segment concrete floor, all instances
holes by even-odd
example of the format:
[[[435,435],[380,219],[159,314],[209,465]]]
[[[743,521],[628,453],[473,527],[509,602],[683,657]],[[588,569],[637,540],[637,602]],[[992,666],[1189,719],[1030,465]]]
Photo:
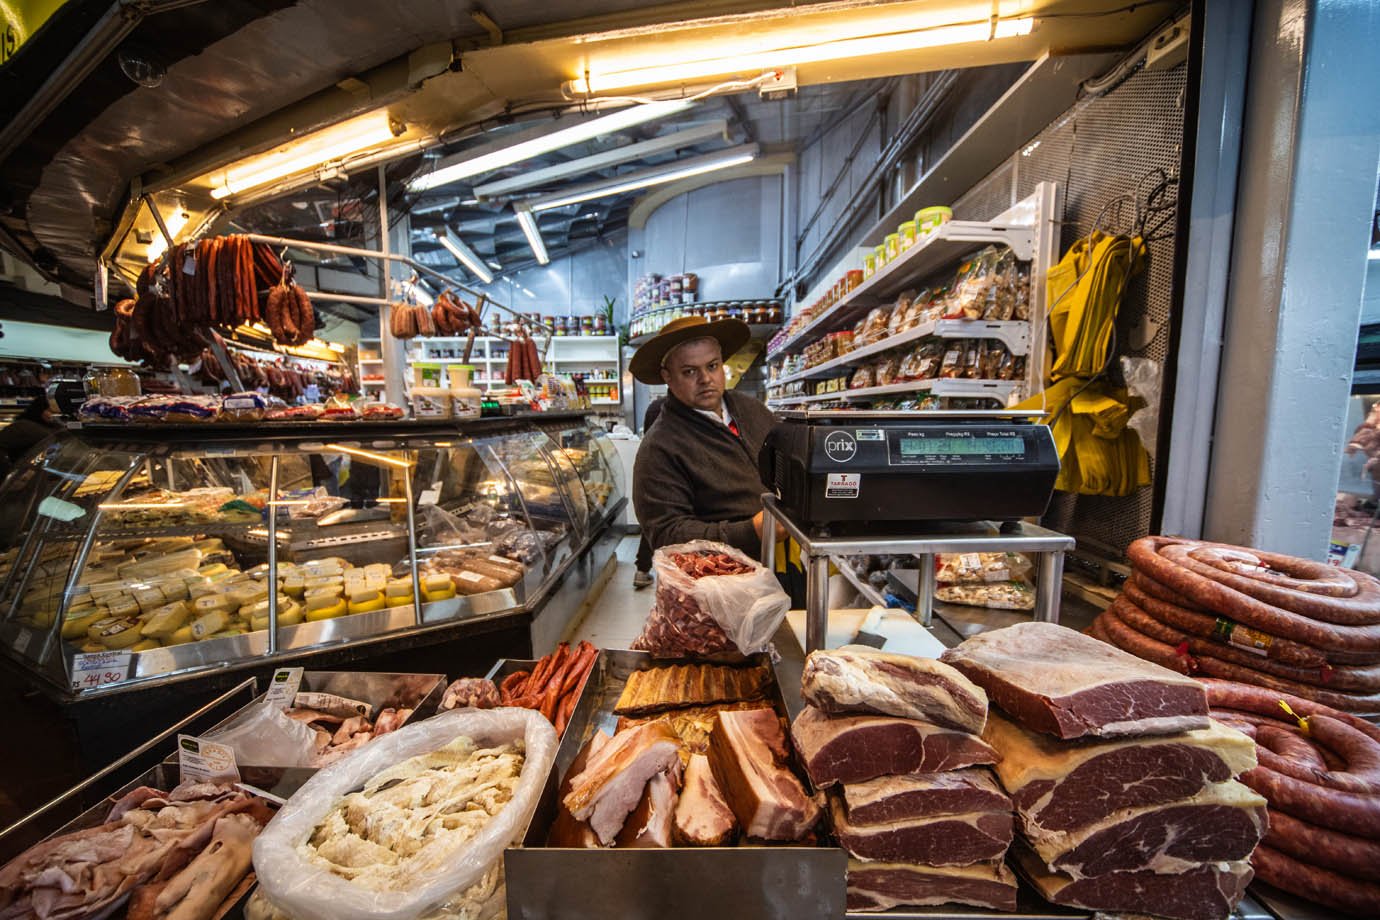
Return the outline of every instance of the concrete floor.
[[[654,586],[635,591],[632,585],[635,569],[634,561],[640,538],[634,535],[625,538],[617,549],[613,571],[604,583],[603,589],[586,600],[583,613],[573,621],[566,637],[568,641],[586,640],[599,647],[627,649],[640,633],[654,600]]]

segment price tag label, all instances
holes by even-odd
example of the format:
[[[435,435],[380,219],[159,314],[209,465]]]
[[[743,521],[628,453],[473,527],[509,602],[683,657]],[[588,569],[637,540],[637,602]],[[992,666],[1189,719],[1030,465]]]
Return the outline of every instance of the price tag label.
[[[16,654],[23,656],[29,647],[32,640],[33,633],[26,629],[20,631],[16,637],[13,647]]]
[[[233,750],[227,746],[192,736],[179,734],[178,739],[179,759],[182,782],[238,782],[240,778]]]
[[[71,676],[71,686],[73,690],[82,690],[110,684],[120,683],[127,679],[132,655],[129,650],[119,650],[90,653],[79,653],[74,655]]]
[[[281,668],[276,671],[271,679],[265,699],[265,703],[285,710],[291,707],[300,685],[304,669],[300,667]]]

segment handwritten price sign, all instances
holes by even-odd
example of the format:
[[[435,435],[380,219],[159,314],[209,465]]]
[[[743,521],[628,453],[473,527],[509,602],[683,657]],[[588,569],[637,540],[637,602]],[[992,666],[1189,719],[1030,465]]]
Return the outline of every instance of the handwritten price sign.
[[[83,690],[121,682],[127,680],[132,654],[127,650],[74,654],[71,675],[71,689],[76,690]]]

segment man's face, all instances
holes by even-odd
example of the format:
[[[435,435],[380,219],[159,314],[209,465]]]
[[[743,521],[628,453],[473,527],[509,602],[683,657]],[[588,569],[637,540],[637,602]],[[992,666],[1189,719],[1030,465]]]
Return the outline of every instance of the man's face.
[[[725,389],[725,374],[720,345],[714,338],[702,338],[685,343],[677,347],[668,355],[661,372],[670,392],[680,401],[696,409],[718,411],[721,405]]]

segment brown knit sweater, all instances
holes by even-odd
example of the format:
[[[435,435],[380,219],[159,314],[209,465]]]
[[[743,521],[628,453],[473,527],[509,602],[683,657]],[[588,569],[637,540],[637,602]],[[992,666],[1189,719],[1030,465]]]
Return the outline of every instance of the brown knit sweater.
[[[758,471],[757,456],[775,419],[763,404],[750,397],[730,391],[725,394],[726,406],[742,437],[736,437],[725,427],[669,395],[658,420],[645,434],[637,455],[633,479],[633,499],[637,516],[652,549],[697,539],[711,540],[732,545],[757,558],[761,544],[750,519],[762,509],[761,495],[765,490]]]

